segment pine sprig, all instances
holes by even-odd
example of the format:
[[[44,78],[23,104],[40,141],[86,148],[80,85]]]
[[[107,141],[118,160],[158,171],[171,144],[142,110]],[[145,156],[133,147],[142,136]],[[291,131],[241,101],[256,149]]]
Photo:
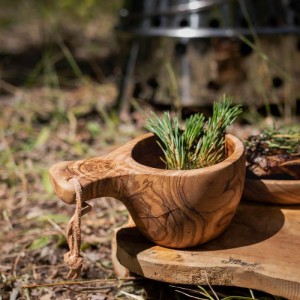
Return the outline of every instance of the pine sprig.
[[[213,110],[213,114],[211,118],[209,118],[205,127],[204,134],[201,143],[201,147],[199,147],[198,159],[197,164],[197,168],[209,166],[219,162],[224,159],[225,151],[225,136],[226,130],[235,120],[237,116],[241,114],[242,110],[240,105],[230,107],[232,102],[231,98],[223,96],[220,102],[214,103]]]
[[[158,138],[158,143],[164,154],[164,158],[161,158],[166,165],[166,169],[194,169],[209,166],[219,162],[225,158],[225,135],[227,127],[233,123],[236,118],[242,111],[241,107],[238,105],[231,107],[231,99],[224,96],[220,102],[214,104],[212,117],[205,121],[203,114],[195,114],[186,120],[185,129],[181,128],[178,117],[171,118],[169,113],[165,112],[161,119],[157,115],[153,113],[147,122],[146,127],[149,131],[154,133]]]
[[[159,139],[158,143],[164,154],[164,159],[162,159],[166,165],[168,169],[183,169],[185,162],[185,150],[182,136],[182,131],[179,124],[180,123],[178,117],[171,118],[169,112],[165,112],[161,120],[156,114],[152,113],[152,117],[148,119],[146,127],[148,130],[156,134]]]

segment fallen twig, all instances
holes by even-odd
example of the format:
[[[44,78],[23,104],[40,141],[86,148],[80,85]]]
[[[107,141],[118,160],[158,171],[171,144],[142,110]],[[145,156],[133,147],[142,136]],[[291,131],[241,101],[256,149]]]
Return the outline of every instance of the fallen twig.
[[[22,286],[23,289],[30,288],[48,287],[52,287],[68,285],[81,285],[91,283],[105,283],[109,282],[128,281],[133,281],[142,279],[144,278],[134,277],[129,277],[127,278],[109,279],[98,279],[94,280],[78,281],[71,281],[52,283],[46,284],[38,284],[26,285]]]

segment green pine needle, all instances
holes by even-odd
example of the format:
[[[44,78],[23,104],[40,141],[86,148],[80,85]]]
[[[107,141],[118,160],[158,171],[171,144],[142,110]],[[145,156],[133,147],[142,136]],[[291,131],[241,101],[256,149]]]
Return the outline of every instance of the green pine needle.
[[[171,118],[169,112],[165,112],[161,119],[155,113],[147,120],[146,127],[149,131],[155,134],[158,138],[158,143],[164,154],[163,160],[167,169],[179,170],[200,168],[209,166],[217,163],[221,161],[225,158],[225,135],[227,127],[233,123],[242,110],[240,105],[231,107],[231,98],[223,96],[220,102],[215,103],[213,107],[213,116],[206,121],[203,114],[195,114],[186,120],[185,129],[181,128],[178,117]]]

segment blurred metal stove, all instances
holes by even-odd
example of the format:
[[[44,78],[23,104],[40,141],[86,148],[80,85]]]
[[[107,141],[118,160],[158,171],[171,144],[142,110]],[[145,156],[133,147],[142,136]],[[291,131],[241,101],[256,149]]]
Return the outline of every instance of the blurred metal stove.
[[[213,73],[217,73],[224,63],[238,64],[256,48],[254,41],[257,36],[277,36],[287,34],[294,36],[300,34],[300,0],[201,0],[197,1],[179,0],[129,0],[124,2],[124,6],[120,11],[120,22],[116,29],[130,37],[130,45],[122,82],[118,99],[118,107],[122,110],[128,106],[128,99],[132,93],[139,97],[138,93],[139,87],[135,86],[134,93],[130,87],[134,77],[138,78],[143,77],[147,73],[146,85],[151,86],[153,90],[150,100],[154,102],[165,103],[167,98],[174,102],[174,92],[170,91],[171,88],[163,88],[165,97],[158,90],[162,82],[171,76],[173,72],[178,80],[178,87],[173,87],[173,91],[177,89],[182,106],[201,105],[210,97],[194,91],[204,87],[212,91],[211,98],[215,97],[217,92],[230,92],[225,83],[230,82],[230,78],[226,80],[204,78],[206,72],[209,77],[217,77]],[[162,71],[162,65],[169,65],[169,71]],[[235,74],[237,80],[240,75]],[[142,97],[147,99],[147,94]],[[165,74],[159,76],[159,72]]]

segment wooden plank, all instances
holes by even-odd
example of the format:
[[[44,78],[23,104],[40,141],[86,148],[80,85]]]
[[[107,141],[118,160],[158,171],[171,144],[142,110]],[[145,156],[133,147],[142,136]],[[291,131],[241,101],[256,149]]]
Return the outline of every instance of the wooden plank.
[[[148,278],[171,283],[190,284],[206,284],[208,279],[210,284],[216,285],[235,286],[257,289],[263,291],[290,299],[300,299],[300,205],[294,206],[279,206],[248,202],[244,202],[240,205],[237,213],[228,229],[218,238],[203,245],[186,250],[170,249],[155,245],[144,238],[135,227],[119,229],[116,236],[117,250],[117,256],[121,264],[133,272]]]

